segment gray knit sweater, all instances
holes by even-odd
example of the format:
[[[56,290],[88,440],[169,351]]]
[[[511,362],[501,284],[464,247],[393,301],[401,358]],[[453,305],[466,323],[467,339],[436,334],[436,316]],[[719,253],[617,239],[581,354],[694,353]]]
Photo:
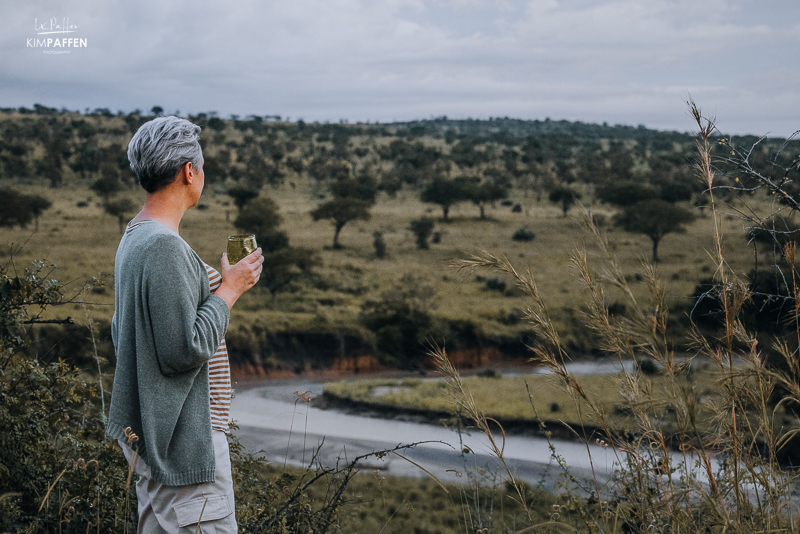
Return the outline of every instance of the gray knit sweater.
[[[111,437],[125,441],[125,430],[128,426],[138,437],[138,453],[150,468],[155,481],[167,485],[183,485],[213,481],[215,466],[209,403],[208,362],[223,339],[231,312],[223,299],[210,293],[207,272],[201,259],[179,235],[157,221],[144,221],[125,232],[115,258],[115,311],[112,321],[112,334],[117,360],[107,430]]]

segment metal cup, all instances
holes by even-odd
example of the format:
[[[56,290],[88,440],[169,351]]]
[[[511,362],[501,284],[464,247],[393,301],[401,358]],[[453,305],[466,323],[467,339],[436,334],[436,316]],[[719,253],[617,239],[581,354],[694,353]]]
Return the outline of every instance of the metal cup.
[[[257,249],[255,235],[249,234],[241,234],[239,235],[232,235],[228,237],[227,252],[228,261],[232,265],[236,264],[248,255]]]

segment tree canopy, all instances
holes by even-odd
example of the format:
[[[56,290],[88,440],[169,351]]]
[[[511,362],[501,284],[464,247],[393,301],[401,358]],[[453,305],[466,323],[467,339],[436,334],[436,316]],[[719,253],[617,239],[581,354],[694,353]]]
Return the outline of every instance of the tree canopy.
[[[448,221],[449,210],[454,205],[469,199],[470,185],[467,179],[463,178],[448,179],[437,175],[421,193],[420,198],[423,202],[437,204],[443,209],[443,220]]]
[[[652,262],[658,262],[658,246],[663,237],[668,234],[685,230],[685,225],[693,221],[695,217],[693,213],[684,207],[659,199],[647,199],[627,207],[615,217],[615,224],[626,231],[645,235],[652,240]]]
[[[371,216],[369,210],[372,205],[371,202],[357,198],[347,197],[335,198],[322,204],[315,209],[311,211],[312,218],[316,221],[323,219],[330,219],[335,228],[332,247],[335,249],[341,248],[338,239],[342,228],[349,222],[357,220],[369,220]]]
[[[123,232],[126,221],[130,220],[134,215],[137,206],[130,198],[124,197],[119,197],[105,202],[103,206],[106,213],[117,218],[119,226],[120,233]]]
[[[658,195],[656,191],[652,186],[633,181],[614,181],[605,185],[598,190],[597,197],[600,201],[622,207],[629,206],[641,201],[656,198]]]
[[[19,226],[24,228],[32,220],[36,219],[36,228],[38,231],[38,217],[47,209],[51,206],[51,202],[46,198],[39,195],[27,195],[10,188],[0,189],[0,227],[8,227]]]
[[[565,218],[572,206],[581,198],[581,194],[574,189],[568,186],[558,186],[551,190],[548,198],[550,202],[556,203],[560,203],[563,214]]]
[[[342,228],[349,222],[357,220],[369,220],[371,216],[370,211],[376,200],[378,184],[374,177],[367,173],[362,173],[355,177],[351,177],[348,172],[329,184],[329,188],[334,198],[321,204],[310,213],[315,221],[326,219],[330,220],[334,226],[333,249],[341,248],[338,239]]]

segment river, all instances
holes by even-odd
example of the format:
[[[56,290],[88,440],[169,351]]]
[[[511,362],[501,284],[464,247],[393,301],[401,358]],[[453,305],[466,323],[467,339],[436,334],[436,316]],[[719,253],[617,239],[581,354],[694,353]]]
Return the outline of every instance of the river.
[[[308,392],[314,397],[322,393],[325,384],[306,380],[277,380],[255,386],[239,388],[232,403],[232,415],[240,427],[236,433],[243,445],[252,451],[258,451],[274,464],[299,466],[308,464],[317,448],[319,461],[328,466],[371,452],[411,443],[424,442],[401,454],[424,468],[440,480],[462,482],[482,476],[485,482],[505,478],[503,468],[491,453],[485,436],[476,434],[466,435],[441,427],[425,424],[365,417],[349,413],[315,408],[294,394]],[[552,491],[565,473],[551,452],[551,442],[555,447],[555,453],[578,479],[590,481],[587,487],[593,487],[595,479],[601,485],[609,478],[617,459],[612,449],[597,445],[522,436],[510,436],[506,438],[504,453],[507,463],[516,477],[532,484],[541,484]],[[371,457],[359,463],[361,470],[373,470],[392,475],[419,477],[428,476],[423,470],[397,455],[391,454],[381,459]],[[571,371],[577,374],[620,371],[617,363],[571,363]],[[473,452],[463,454],[465,447]]]

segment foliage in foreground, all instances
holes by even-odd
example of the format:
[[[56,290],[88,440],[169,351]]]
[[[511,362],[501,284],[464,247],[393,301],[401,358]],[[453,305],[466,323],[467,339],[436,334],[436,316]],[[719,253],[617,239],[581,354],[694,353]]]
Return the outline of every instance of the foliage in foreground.
[[[137,506],[132,474],[117,444],[105,436],[105,415],[92,377],[63,361],[48,361],[46,354],[32,358],[23,353],[36,323],[54,321],[39,319],[47,308],[75,302],[80,293],[71,299],[65,298],[63,286],[43,272],[45,265],[38,261],[20,276],[10,276],[6,269],[0,269],[0,429],[0,529],[5,532],[45,533],[77,531],[98,532],[135,532]],[[345,489],[356,472],[355,466],[364,456],[329,468],[312,461],[306,469],[276,471],[268,468],[266,461],[243,450],[234,437],[231,447],[238,518],[242,532],[328,532],[338,521],[339,509],[345,500]],[[55,321],[71,324],[72,319]]]
[[[666,287],[652,265],[644,264],[644,280],[650,290],[650,302],[638,301],[610,252],[609,245],[587,212],[585,220],[606,258],[598,276],[589,265],[585,251],[576,251],[571,260],[588,299],[584,308],[585,326],[593,330],[603,351],[625,361],[645,355],[664,367],[658,384],[669,393],[666,397],[654,394],[654,382],[640,370],[622,372],[619,387],[637,424],[633,432],[618,432],[606,411],[564,365],[570,359],[532,273],[518,271],[508,260],[485,252],[457,264],[462,271],[482,269],[510,275],[532,300],[525,316],[536,332],[535,358],[557,377],[582,415],[582,423],[574,426],[590,457],[599,450],[591,445],[592,441],[611,451],[617,463],[611,481],[605,485],[597,475],[584,482],[572,476],[568,489],[588,491],[595,506],[580,518],[556,521],[557,527],[590,532],[797,532],[800,524],[795,498],[799,476],[779,463],[779,452],[799,431],[786,429],[775,415],[781,405],[799,406],[800,293],[793,241],[782,245],[780,263],[772,266],[784,273],[789,294],[772,296],[783,299],[791,311],[786,332],[773,338],[771,347],[761,347],[754,333],[744,327],[740,313],[753,294],[752,288],[727,266],[718,222],[720,215],[715,197],[722,168],[735,176],[735,193],[748,193],[763,186],[782,200],[774,205],[777,212],[800,209],[789,188],[800,167],[800,156],[781,169],[777,161],[769,172],[754,171],[748,160],[749,151],[738,148],[724,138],[717,141],[730,149],[731,156],[721,160],[711,158],[713,125],[692,102],[689,107],[700,128],[698,173],[706,186],[715,227],[711,255],[717,267],[713,289],[706,294],[724,318],[720,332],[710,337],[696,328],[691,332],[696,352],[714,362],[720,375],[718,396],[703,396],[700,386],[684,380],[691,368],[691,362],[678,360],[666,335],[669,322]],[[503,461],[503,446],[492,420],[486,417],[441,348],[432,353],[447,380],[456,407],[486,436],[495,455]],[[627,316],[610,316],[605,296],[610,287],[626,296]],[[751,224],[769,232],[764,221],[754,219],[746,205],[736,210]],[[703,403],[713,408],[713,425],[699,424]],[[508,469],[508,479],[524,504],[525,489]],[[588,435],[583,423],[603,430],[599,435]],[[555,450],[554,458],[569,472]]]

